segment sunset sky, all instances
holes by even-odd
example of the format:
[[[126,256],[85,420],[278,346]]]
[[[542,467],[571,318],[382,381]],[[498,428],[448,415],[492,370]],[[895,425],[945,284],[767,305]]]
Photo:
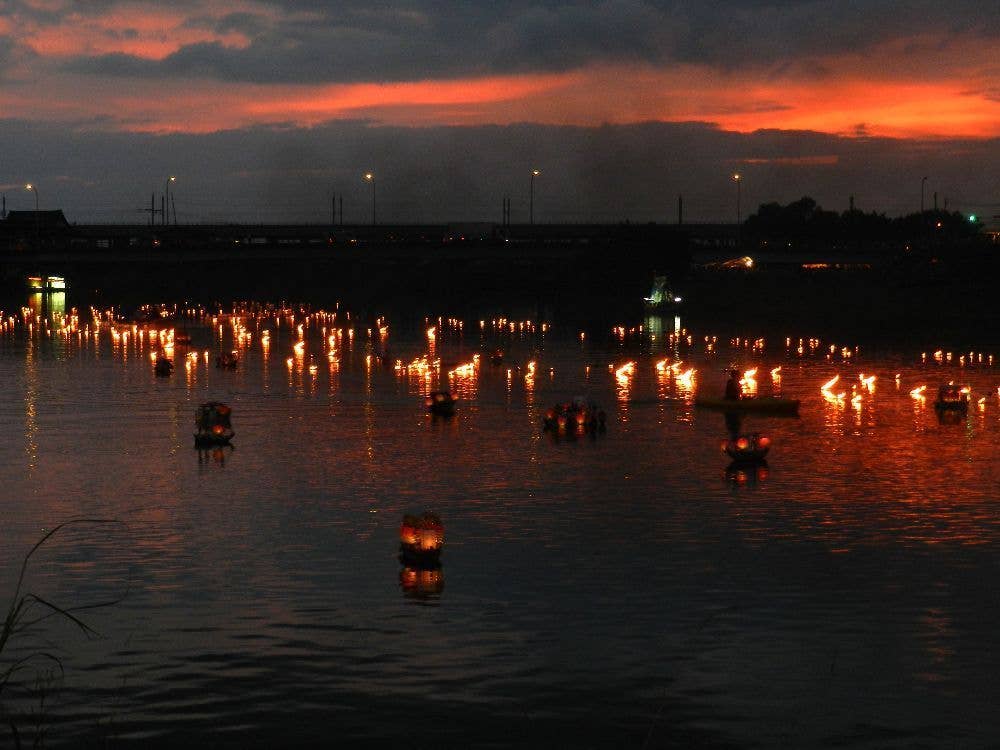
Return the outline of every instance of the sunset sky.
[[[0,4],[0,181],[9,208],[28,207],[23,182],[38,182],[40,201],[78,221],[142,220],[134,211],[174,173],[177,210],[183,220],[325,220],[332,193],[344,194],[347,221],[370,219],[360,174],[373,169],[385,221],[495,220],[504,194],[520,212],[530,168],[541,168],[536,206],[543,221],[671,220],[681,192],[694,220],[732,220],[732,172],[744,172],[747,205],[811,194],[828,208],[842,209],[853,192],[862,208],[895,214],[918,209],[921,178],[955,209],[1000,215],[1000,53],[1000,4],[974,2],[931,3],[733,0],[712,3],[611,0],[604,2],[427,2],[213,1],[158,3],[109,0],[7,0]]]

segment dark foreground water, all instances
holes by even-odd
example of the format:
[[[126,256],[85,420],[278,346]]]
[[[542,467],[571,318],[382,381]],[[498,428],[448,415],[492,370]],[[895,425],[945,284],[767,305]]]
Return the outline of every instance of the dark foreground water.
[[[219,747],[325,745],[396,747],[986,747],[1000,741],[998,488],[999,372],[990,365],[989,352],[922,353],[902,346],[870,351],[847,342],[785,340],[733,341],[726,330],[675,332],[674,320],[649,319],[642,331],[580,330],[475,320],[439,321],[432,341],[422,321],[350,322],[342,309],[336,319],[280,316],[188,324],[194,346],[173,352],[177,368],[170,378],[154,377],[149,336],[124,326],[60,331],[61,322],[8,320],[0,337],[0,518],[0,594],[6,607],[22,557],[47,529],[72,517],[118,519],[121,524],[70,527],[42,547],[30,565],[25,589],[65,608],[121,599],[77,615],[99,634],[89,638],[62,617],[39,622],[7,644],[0,665],[43,650],[62,660],[63,676],[40,656],[1,697],[0,746],[13,745],[10,722],[27,745],[41,732],[48,747]],[[768,467],[726,470],[723,415],[693,407],[693,394],[719,392],[730,365],[758,369],[758,391],[802,398],[801,419],[751,418],[743,426],[773,439]],[[395,556],[402,514],[426,509],[441,514],[448,537],[440,571],[408,571]],[[553,438],[539,429],[546,408],[577,395],[592,397],[608,411],[607,435]],[[192,447],[193,409],[210,398],[232,405],[236,448],[199,453]],[[953,424],[939,424],[930,392],[949,379],[972,387],[973,407]],[[422,395],[448,384],[462,399],[454,419],[432,419],[423,410]],[[387,349],[406,365],[424,354],[441,369],[384,367],[366,355]],[[500,345],[508,352],[497,368],[484,356],[469,375],[447,372]],[[243,360],[233,372],[214,368],[215,354],[237,348]],[[678,362],[677,373],[696,368],[689,386],[666,366]],[[927,401],[908,393],[927,383]],[[634,374],[611,372],[632,360]],[[819,386],[839,374],[827,397]]]

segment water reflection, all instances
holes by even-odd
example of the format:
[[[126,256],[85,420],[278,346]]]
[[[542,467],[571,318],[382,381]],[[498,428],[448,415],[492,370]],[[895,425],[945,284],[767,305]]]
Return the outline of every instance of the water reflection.
[[[35,314],[36,318],[54,321],[66,315],[66,292],[58,292],[41,293],[41,292],[30,294],[28,298],[28,306]]]
[[[16,569],[11,550],[30,547],[35,530],[66,513],[138,518],[135,600],[121,618],[100,624],[107,640],[124,645],[111,656],[86,649],[73,653],[65,709],[52,724],[65,738],[91,727],[94,708],[128,676],[137,717],[130,732],[167,735],[178,722],[206,722],[237,734],[279,695],[285,702],[273,745],[292,744],[314,705],[366,707],[391,684],[399,700],[391,721],[349,723],[344,735],[355,744],[403,745],[428,696],[453,692],[469,705],[511,706],[503,724],[534,711],[559,718],[550,728],[577,744],[642,744],[646,731],[622,738],[622,727],[648,727],[651,685],[670,684],[681,737],[710,722],[720,728],[702,744],[739,746],[750,736],[780,740],[788,717],[776,705],[823,706],[803,746],[833,745],[884,710],[904,737],[923,736],[929,712],[950,744],[976,744],[962,727],[973,711],[995,735],[991,683],[997,668],[988,572],[996,566],[1000,528],[995,499],[1000,412],[995,371],[941,358],[932,381],[917,355],[902,348],[874,355],[802,336],[772,350],[758,336],[731,338],[726,331],[625,330],[624,340],[574,329],[541,336],[527,325],[484,321],[471,347],[453,321],[437,318],[433,355],[419,317],[408,330],[393,321],[393,373],[376,365],[376,328],[354,323],[367,348],[353,348],[344,315],[271,311],[192,319],[191,334],[214,352],[240,350],[237,372],[217,371],[203,353],[190,361],[191,378],[152,378],[150,353],[163,351],[169,338],[162,323],[144,328],[95,317],[77,327],[5,315],[0,345],[3,426],[19,439],[0,444],[0,465],[7,465],[3,569]],[[427,501],[449,519],[463,542],[450,557],[447,606],[393,625],[404,602],[436,603],[444,590],[443,570],[393,560],[383,518]],[[801,419],[779,420],[756,414],[736,424],[689,405],[693,394],[720,390],[715,375],[729,362],[756,373],[759,397],[778,390],[801,401]],[[627,407],[629,428],[556,450],[541,434],[544,407],[582,392],[597,403]],[[239,408],[241,452],[202,450],[195,465],[188,454],[190,407],[220,397]],[[908,395],[915,386],[951,379],[969,382],[978,398],[964,429],[938,429],[928,404]],[[721,437],[751,429],[767,433],[778,447],[771,466],[729,464],[716,448]],[[426,419],[422,399],[435,388],[465,388],[476,400],[449,422]],[[90,575],[85,560],[58,559],[38,574],[57,586]],[[505,365],[447,375],[503,341]],[[836,643],[856,680],[830,682],[829,644]],[[635,365],[620,382],[608,363]],[[829,399],[818,387],[840,373]],[[226,700],[198,702],[222,687]],[[426,743],[449,744],[430,729]]]
[[[198,462],[200,466],[206,466],[214,464],[224,468],[228,457],[233,453],[234,446],[217,446],[210,448],[197,448]]]
[[[753,487],[767,479],[769,475],[769,467],[766,460],[750,463],[743,461],[733,461],[725,468],[725,480],[734,487]]]
[[[443,567],[431,568],[404,566],[399,573],[399,581],[400,587],[406,597],[425,603],[435,602],[439,599],[444,587]]]

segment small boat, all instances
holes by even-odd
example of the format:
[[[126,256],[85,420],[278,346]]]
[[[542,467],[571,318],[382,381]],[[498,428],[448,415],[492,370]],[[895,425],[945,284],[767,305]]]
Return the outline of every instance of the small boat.
[[[171,375],[174,367],[173,362],[169,359],[159,355],[155,360],[154,367],[155,376],[164,377]]]
[[[746,435],[740,435],[734,439],[723,441],[722,449],[734,462],[752,464],[763,462],[770,448],[770,439],[757,433]]]
[[[672,311],[678,309],[682,303],[682,298],[669,288],[669,284],[666,276],[654,276],[652,288],[649,296],[644,298],[644,302],[646,310],[652,312],[657,312]]]
[[[937,399],[934,403],[934,408],[939,412],[956,412],[962,414],[967,413],[969,401],[969,389],[960,387],[950,383],[949,384],[940,386]]]
[[[228,445],[235,434],[231,426],[231,409],[227,404],[212,401],[201,404],[196,411],[195,417],[196,431],[194,435],[195,446],[199,448]]]
[[[425,403],[428,411],[432,414],[438,416],[450,416],[454,414],[457,399],[448,391],[434,391],[426,398]]]
[[[216,366],[221,369],[234,369],[237,367],[239,359],[239,355],[237,351],[231,351],[217,356],[216,361]]]
[[[797,416],[800,403],[799,399],[788,399],[773,397],[757,397],[734,399],[728,399],[720,397],[700,397],[695,398],[695,406],[711,409],[741,412],[750,412],[777,415]]]

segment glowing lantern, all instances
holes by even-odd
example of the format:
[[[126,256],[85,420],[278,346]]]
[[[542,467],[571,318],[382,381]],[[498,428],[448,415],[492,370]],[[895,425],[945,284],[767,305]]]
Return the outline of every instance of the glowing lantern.
[[[400,531],[400,555],[410,564],[436,564],[442,550],[444,541],[444,529],[440,519],[436,514],[426,513],[421,516],[405,515]]]

